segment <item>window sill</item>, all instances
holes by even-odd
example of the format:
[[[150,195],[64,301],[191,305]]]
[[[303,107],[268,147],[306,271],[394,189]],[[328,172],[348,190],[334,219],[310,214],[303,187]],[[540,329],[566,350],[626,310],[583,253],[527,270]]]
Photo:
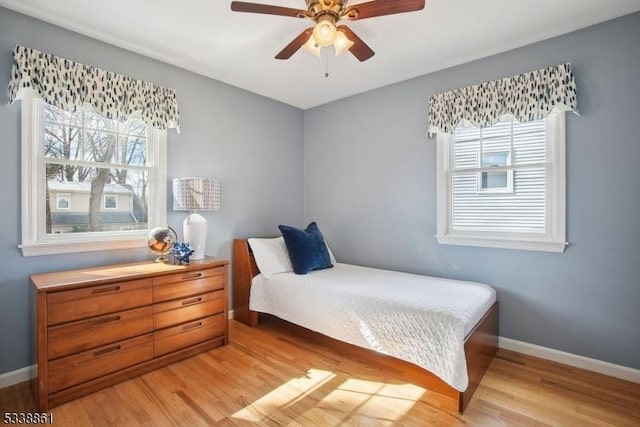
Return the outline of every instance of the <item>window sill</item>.
[[[474,236],[465,236],[435,235],[439,244],[483,247],[509,249],[563,253],[569,242],[542,241],[530,240],[506,239],[487,238]]]
[[[96,241],[88,241],[82,240],[76,241],[54,242],[44,242],[18,245],[24,257],[60,254],[112,250],[138,248],[143,248],[147,247],[145,239],[140,237],[135,238],[120,239]]]

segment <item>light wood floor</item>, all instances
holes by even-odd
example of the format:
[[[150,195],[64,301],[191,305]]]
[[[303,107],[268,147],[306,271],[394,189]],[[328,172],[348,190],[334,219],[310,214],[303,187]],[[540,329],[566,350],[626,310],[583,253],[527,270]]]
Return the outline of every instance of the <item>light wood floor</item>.
[[[233,426],[238,425],[330,425],[485,426],[640,426],[640,385],[611,378],[507,351],[498,352],[464,415],[450,414],[440,409],[441,398],[418,386],[394,380],[393,375],[348,357],[334,354],[331,350],[268,326],[252,329],[231,321],[231,344],[152,372],[52,409],[54,424],[79,426],[178,425],[190,426],[207,425]],[[0,391],[0,413],[36,410],[26,382]]]

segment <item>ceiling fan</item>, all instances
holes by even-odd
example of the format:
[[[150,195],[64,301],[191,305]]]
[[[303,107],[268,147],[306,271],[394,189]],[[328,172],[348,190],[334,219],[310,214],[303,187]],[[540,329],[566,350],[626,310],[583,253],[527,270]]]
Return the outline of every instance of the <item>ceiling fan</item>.
[[[348,50],[360,61],[364,61],[374,56],[374,51],[346,25],[335,25],[341,20],[360,20],[380,16],[422,10],[425,4],[425,0],[374,0],[347,7],[348,0],[305,0],[307,6],[306,10],[270,5],[236,1],[231,2],[231,11],[268,14],[315,20],[315,25],[304,30],[276,55],[276,59],[288,59],[302,47],[307,51],[319,57],[322,47],[333,45],[337,56]]]

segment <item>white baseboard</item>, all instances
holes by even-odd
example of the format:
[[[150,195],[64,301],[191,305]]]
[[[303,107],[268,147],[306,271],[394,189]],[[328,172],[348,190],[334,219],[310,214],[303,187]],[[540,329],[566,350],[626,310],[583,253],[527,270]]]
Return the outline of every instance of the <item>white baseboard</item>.
[[[595,372],[629,381],[636,383],[640,383],[640,370],[619,365],[553,349],[532,344],[503,337],[499,337],[498,344],[499,348],[505,349],[540,358]]]
[[[32,365],[30,366],[24,367],[14,371],[0,374],[0,389],[1,389],[23,382],[27,381],[34,377],[35,377],[36,365]]]

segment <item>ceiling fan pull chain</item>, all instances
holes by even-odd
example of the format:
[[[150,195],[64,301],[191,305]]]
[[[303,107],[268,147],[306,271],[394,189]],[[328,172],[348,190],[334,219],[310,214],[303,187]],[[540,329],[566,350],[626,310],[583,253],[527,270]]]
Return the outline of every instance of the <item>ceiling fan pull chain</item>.
[[[325,53],[325,73],[324,77],[327,78],[329,77],[329,72],[328,67],[329,69],[328,61],[329,63],[329,57],[328,53]],[[327,51],[327,49],[323,49],[326,51]]]

